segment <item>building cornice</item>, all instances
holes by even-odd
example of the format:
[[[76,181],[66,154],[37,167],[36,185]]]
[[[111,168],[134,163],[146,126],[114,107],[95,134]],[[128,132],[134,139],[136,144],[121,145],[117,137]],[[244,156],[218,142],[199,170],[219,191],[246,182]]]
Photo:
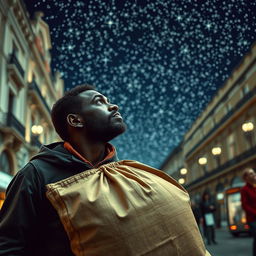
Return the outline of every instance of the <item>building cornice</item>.
[[[256,160],[256,156],[255,154],[256,150],[256,146],[254,146],[254,147],[244,152],[232,159],[226,162],[217,168],[209,172],[195,180],[185,186],[185,188],[190,190],[190,191],[197,188],[206,183],[210,182],[215,179],[219,176],[223,176],[224,174],[229,172],[232,170],[237,169],[241,166],[243,166],[247,163]]]
[[[202,127],[207,118],[212,115],[220,102],[225,102],[226,99],[228,94],[232,91],[234,87],[241,83],[241,80],[247,72],[256,62],[256,58],[255,54],[256,50],[256,43],[254,43],[251,48],[251,49],[248,54],[244,56],[244,57],[241,61],[233,71],[231,75],[223,85],[217,92],[216,94],[211,101],[203,111],[186,134],[185,137],[185,143],[190,140],[195,133],[198,129],[200,127]]]
[[[229,124],[240,116],[240,114],[252,104],[256,101],[256,88],[253,89],[253,90],[249,92],[221,119],[206,135],[202,137],[200,141],[189,150],[185,155],[185,159],[187,160],[191,158],[203,147],[207,144],[210,143],[208,142],[219,133],[225,129]]]

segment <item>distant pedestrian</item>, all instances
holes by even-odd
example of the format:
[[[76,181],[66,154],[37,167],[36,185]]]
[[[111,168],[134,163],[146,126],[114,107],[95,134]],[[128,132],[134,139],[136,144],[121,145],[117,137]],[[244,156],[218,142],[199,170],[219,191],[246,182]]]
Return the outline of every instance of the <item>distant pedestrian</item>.
[[[243,178],[246,183],[246,184],[241,190],[241,196],[242,206],[246,214],[247,221],[250,227],[250,231],[254,239],[253,242],[253,256],[256,256],[256,175],[255,171],[251,168],[246,168],[243,172]]]
[[[203,237],[203,221],[202,214],[199,203],[193,199],[191,199],[191,205],[192,211],[196,221],[201,234],[202,234]]]
[[[202,215],[200,207],[197,202],[193,199],[191,199],[191,206],[194,216],[199,228],[200,228],[200,226],[202,222]]]
[[[214,214],[213,214],[216,210],[215,204],[213,202],[210,197],[210,195],[208,192],[204,192],[202,196],[202,200],[200,206],[202,214],[203,220],[203,225],[204,235],[207,240],[207,244],[210,245],[213,243],[213,244],[217,244],[216,240],[215,239],[215,227]]]

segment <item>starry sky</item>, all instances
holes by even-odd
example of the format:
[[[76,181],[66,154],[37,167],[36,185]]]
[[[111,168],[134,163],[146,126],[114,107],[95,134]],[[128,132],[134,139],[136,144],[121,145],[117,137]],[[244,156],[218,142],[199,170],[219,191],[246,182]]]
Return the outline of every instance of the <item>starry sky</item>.
[[[65,89],[71,88],[78,84],[88,83],[96,86],[98,90],[108,97],[110,101],[119,105],[121,113],[128,127],[126,133],[111,141],[117,148],[119,158],[137,160],[154,167],[159,168],[166,158],[179,143],[192,124],[242,59],[256,40],[256,1],[250,0],[121,0],[86,0],[82,1],[72,0],[24,0],[30,14],[36,11],[42,11],[44,15],[43,19],[47,22],[50,28],[52,44],[52,69],[60,71],[65,82]]]

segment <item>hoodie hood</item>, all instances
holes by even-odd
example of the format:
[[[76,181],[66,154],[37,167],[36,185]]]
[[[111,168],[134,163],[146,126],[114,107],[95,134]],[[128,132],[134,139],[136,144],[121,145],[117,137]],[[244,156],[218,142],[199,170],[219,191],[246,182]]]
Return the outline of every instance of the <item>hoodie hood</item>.
[[[73,166],[71,167],[78,166],[82,166],[87,169],[90,169],[94,167],[89,164],[73,154],[68,150],[64,147],[64,142],[57,142],[50,144],[46,145],[42,145],[38,154],[31,158],[31,162],[33,160],[39,160],[55,165],[68,167],[69,166]],[[116,152],[113,157],[101,162],[100,165],[104,164],[118,160],[116,154]]]

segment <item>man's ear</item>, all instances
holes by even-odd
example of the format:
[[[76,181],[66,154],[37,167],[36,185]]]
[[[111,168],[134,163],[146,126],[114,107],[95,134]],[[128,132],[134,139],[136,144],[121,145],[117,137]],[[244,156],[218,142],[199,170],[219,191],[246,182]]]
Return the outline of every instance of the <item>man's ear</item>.
[[[67,117],[67,121],[70,126],[75,127],[79,127],[79,128],[84,126],[83,121],[82,123],[82,119],[79,115],[75,114],[68,114]]]

